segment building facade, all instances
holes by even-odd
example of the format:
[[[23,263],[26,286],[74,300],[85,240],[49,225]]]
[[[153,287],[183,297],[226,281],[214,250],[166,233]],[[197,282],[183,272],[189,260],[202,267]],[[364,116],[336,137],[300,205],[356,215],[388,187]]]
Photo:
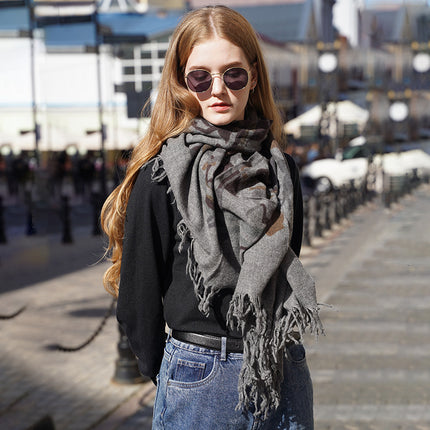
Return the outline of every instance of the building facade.
[[[9,0],[0,3],[0,56],[4,65],[0,70],[0,147],[16,150],[36,148],[42,151],[58,151],[71,146],[83,152],[89,149],[119,150],[128,148],[137,142],[144,131],[149,111],[142,111],[155,96],[171,32],[188,9],[211,3],[210,1],[153,1],[113,0],[72,2],[56,1],[39,3],[28,0]],[[430,15],[428,6],[398,6],[373,9],[358,7],[350,12],[356,15],[357,35],[348,39],[333,26],[333,8],[337,5],[331,0],[279,0],[257,1],[227,0],[223,3],[236,9],[249,20],[259,35],[268,66],[276,101],[286,121],[297,116],[313,105],[348,99],[371,111],[368,132],[388,141],[403,138],[418,138],[429,129],[429,71],[428,66]],[[403,121],[394,121],[387,115],[395,102],[407,103],[408,115]],[[310,140],[320,137],[321,129],[308,130]]]

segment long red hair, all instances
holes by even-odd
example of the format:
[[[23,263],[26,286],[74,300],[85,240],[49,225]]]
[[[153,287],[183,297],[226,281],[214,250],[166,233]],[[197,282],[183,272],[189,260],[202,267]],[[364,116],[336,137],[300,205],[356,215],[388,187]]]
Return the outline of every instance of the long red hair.
[[[198,103],[185,86],[184,71],[186,63],[193,47],[215,36],[223,38],[240,47],[243,51],[249,63],[256,66],[258,82],[248,101],[261,117],[272,120],[271,128],[275,138],[281,141],[282,125],[280,116],[274,101],[266,67],[256,33],[246,19],[234,10],[224,6],[210,6],[189,12],[174,31],[166,56],[157,96],[152,112],[149,127],[147,133],[134,149],[123,181],[109,196],[102,207],[101,218],[102,227],[109,239],[107,252],[113,264],[105,271],[103,282],[106,290],[114,296],[118,295],[123,244],[125,212],[130,194],[140,168],[145,163],[158,153],[163,143],[170,137],[175,136],[185,131],[192,119],[199,115],[200,111]]]

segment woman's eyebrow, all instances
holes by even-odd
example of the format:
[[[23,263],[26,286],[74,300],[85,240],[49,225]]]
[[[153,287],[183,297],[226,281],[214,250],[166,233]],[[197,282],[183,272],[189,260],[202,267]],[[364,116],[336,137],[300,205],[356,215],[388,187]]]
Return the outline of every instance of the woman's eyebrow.
[[[226,63],[226,64],[222,66],[221,70],[224,71],[230,68],[234,67],[238,67],[238,66],[246,68],[245,67],[247,66],[240,61],[232,61],[234,62]],[[207,66],[205,65],[192,65],[189,70],[207,70],[211,69]]]

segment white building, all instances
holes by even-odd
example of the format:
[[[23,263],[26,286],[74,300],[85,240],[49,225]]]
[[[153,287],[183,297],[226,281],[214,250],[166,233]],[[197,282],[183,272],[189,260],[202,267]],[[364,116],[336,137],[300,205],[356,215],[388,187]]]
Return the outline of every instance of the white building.
[[[125,90],[145,94],[142,89],[156,87],[164,61],[164,54],[167,47],[166,39],[183,13],[175,11],[161,15],[155,12],[127,15],[122,13],[102,14],[97,15],[103,30],[120,38],[119,43],[106,43],[100,38],[97,45],[94,17],[94,4],[90,4],[83,9],[74,11],[79,13],[65,26],[61,17],[71,16],[64,13],[64,6],[43,6],[40,13],[38,26],[31,35],[28,10],[24,7],[0,10],[0,55],[2,66],[0,70],[0,148],[3,152],[27,150],[34,150],[37,142],[38,151],[63,150],[70,146],[75,147],[80,151],[105,149],[126,149],[137,143],[145,127],[145,119],[139,119],[139,111],[145,103],[144,98],[132,116],[127,110],[127,96]],[[141,35],[138,44],[134,38],[133,31]],[[122,17],[132,17],[124,24]],[[117,55],[120,49],[128,52]],[[112,10],[119,9],[117,3]],[[126,43],[132,38],[132,45]]]

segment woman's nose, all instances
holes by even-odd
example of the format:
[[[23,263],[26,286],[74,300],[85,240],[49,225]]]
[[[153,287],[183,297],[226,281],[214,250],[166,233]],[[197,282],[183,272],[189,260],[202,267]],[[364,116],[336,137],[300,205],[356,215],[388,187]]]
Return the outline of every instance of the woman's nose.
[[[225,84],[221,76],[213,76],[212,89],[212,94],[219,94],[225,91]]]

